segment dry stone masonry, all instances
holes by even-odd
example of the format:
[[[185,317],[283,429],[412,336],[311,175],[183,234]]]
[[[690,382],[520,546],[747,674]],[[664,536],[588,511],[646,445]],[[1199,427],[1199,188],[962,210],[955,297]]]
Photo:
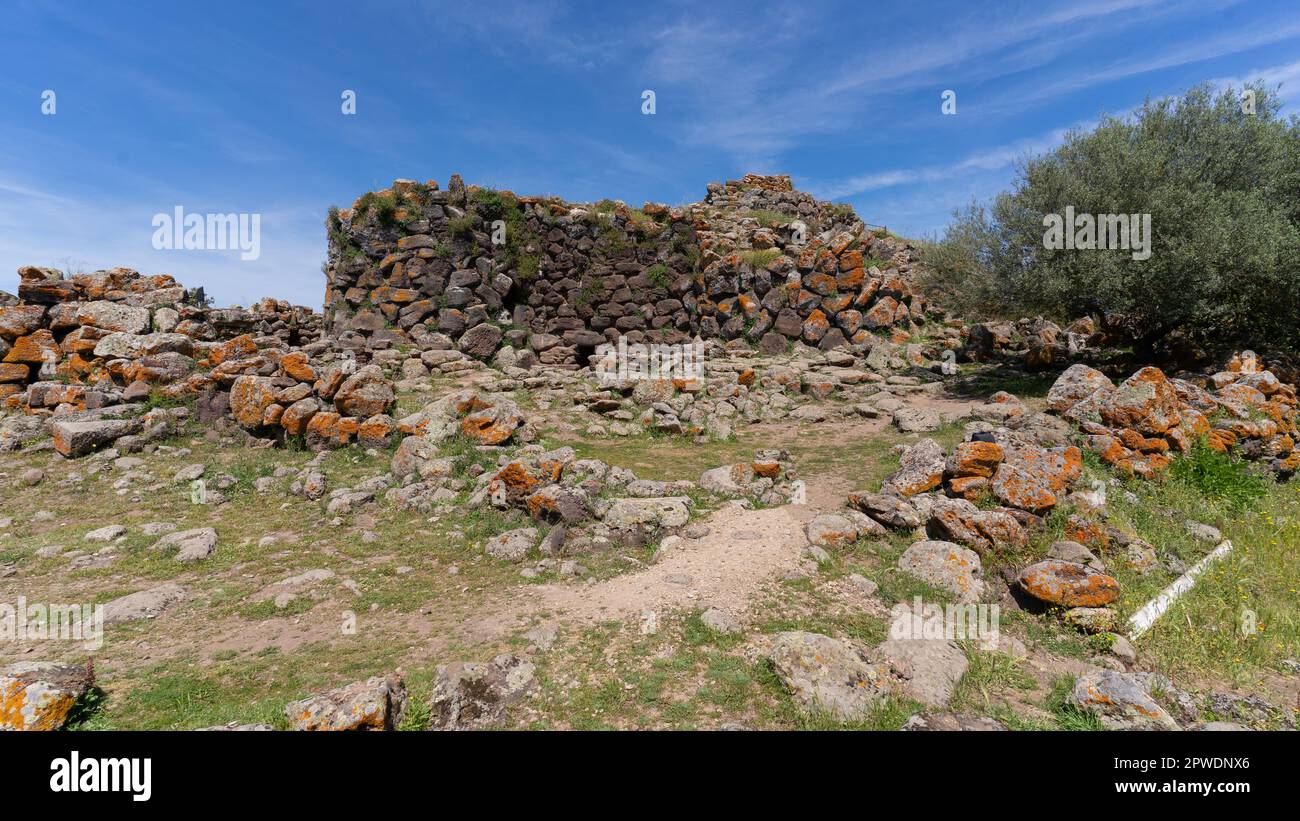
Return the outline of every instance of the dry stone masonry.
[[[869,230],[848,206],[830,204],[793,189],[789,176],[752,176],[709,187],[705,201],[675,208],[650,202],[637,209],[611,200],[586,205],[466,186],[454,175],[445,191],[435,182],[396,181],[391,188],[362,196],[349,209],[332,211],[328,220],[330,243],[325,304],[328,327],[342,346],[359,352],[393,347],[454,348],[486,360],[504,344],[521,351],[522,362],[583,366],[598,345],[625,337],[628,342],[681,343],[693,338],[749,341],[774,351],[797,339],[818,348],[868,347],[871,331],[907,330],[927,319],[928,305],[911,284],[912,247],[882,232]]]

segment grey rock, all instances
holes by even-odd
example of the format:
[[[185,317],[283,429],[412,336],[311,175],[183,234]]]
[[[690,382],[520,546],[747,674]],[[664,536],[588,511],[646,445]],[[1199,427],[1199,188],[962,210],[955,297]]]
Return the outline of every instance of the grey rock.
[[[1129,730],[1178,730],[1178,725],[1165,709],[1159,705],[1132,675],[1112,670],[1097,670],[1078,677],[1067,701],[1080,710],[1096,715],[1107,729]]]
[[[217,532],[212,528],[200,528],[169,533],[153,545],[151,549],[165,551],[176,549],[175,560],[184,563],[196,562],[208,557],[215,551],[218,541]]]
[[[109,625],[132,621],[156,618],[168,608],[186,599],[188,590],[179,584],[168,583],[153,588],[122,596],[107,603],[104,607],[104,624]]]
[[[883,696],[891,692],[895,683],[886,664],[871,662],[862,652],[852,645],[821,634],[794,631],[777,634],[773,642],[770,657],[775,673],[805,710],[823,712],[840,721],[863,720]]]
[[[978,602],[985,590],[982,575],[982,566],[978,553],[951,542],[926,540],[914,543],[900,556],[898,568],[937,588],[954,593],[961,602]]]
[[[525,527],[504,532],[489,539],[485,545],[485,552],[492,557],[511,562],[518,562],[526,558],[530,550],[538,544],[539,534],[537,528]]]
[[[535,666],[511,654],[502,654],[487,663],[458,662],[438,668],[431,699],[431,726],[441,729],[481,729],[499,725],[506,719],[506,709],[522,700],[536,685]]]

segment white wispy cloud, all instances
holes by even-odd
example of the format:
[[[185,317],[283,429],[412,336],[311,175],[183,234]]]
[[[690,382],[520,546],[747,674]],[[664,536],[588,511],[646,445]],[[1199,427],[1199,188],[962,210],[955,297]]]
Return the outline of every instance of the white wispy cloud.
[[[1070,129],[1087,126],[1089,122],[1080,122],[1068,127],[1054,129],[1041,135],[978,151],[952,163],[936,164],[912,168],[887,170],[862,174],[835,181],[809,183],[810,190],[817,196],[827,199],[840,199],[881,189],[914,184],[950,181],[955,177],[969,172],[997,170],[1010,167],[1024,157],[1049,151],[1060,145]]]
[[[1217,78],[1210,81],[1212,85],[1221,88],[1238,88],[1258,80],[1270,87],[1279,86],[1278,95],[1285,111],[1290,109],[1291,105],[1300,101],[1300,59],[1294,62],[1261,69],[1255,69],[1230,77]]]

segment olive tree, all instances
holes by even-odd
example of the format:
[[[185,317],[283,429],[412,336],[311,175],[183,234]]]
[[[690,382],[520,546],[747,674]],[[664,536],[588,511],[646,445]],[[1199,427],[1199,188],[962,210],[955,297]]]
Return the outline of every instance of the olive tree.
[[[1294,347],[1300,340],[1300,118],[1281,119],[1277,97],[1261,85],[1215,93],[1209,86],[1196,87],[1180,98],[1148,100],[1128,117],[1105,116],[1092,131],[1072,130],[1055,151],[1020,162],[1012,190],[999,194],[989,206],[974,205],[956,213],[942,241],[926,245],[930,287],[967,316],[1005,316],[1041,313],[1066,319],[1088,314],[1098,317],[1109,331],[1125,334],[1138,352],[1149,355],[1159,341],[1174,331],[1234,338],[1260,338]],[[1072,230],[1080,245],[1112,239],[1108,248],[1063,247],[1059,239]],[[1152,236],[1139,236],[1147,214]],[[1052,230],[1072,213],[1075,224]],[[1146,249],[1137,248],[1139,238],[1150,243]]]

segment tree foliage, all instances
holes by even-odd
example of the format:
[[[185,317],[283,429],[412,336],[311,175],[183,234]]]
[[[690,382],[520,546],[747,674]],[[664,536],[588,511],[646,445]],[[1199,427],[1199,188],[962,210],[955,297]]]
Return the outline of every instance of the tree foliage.
[[[1092,314],[1109,330],[1125,334],[1143,352],[1175,330],[1204,338],[1259,339],[1293,348],[1300,347],[1300,118],[1281,119],[1277,97],[1261,84],[1246,87],[1254,94],[1254,113],[1243,110],[1243,90],[1196,87],[1180,98],[1150,99],[1128,117],[1104,116],[1092,131],[1072,130],[1056,151],[1020,162],[1012,190],[999,194],[989,206],[974,204],[956,214],[943,240],[925,247],[931,288],[957,310],[973,318],[1041,313],[1063,319]],[[1045,215],[1062,214],[1069,205],[1079,214],[1150,214],[1153,234],[1149,259],[1134,259],[1131,251],[1045,248]]]

